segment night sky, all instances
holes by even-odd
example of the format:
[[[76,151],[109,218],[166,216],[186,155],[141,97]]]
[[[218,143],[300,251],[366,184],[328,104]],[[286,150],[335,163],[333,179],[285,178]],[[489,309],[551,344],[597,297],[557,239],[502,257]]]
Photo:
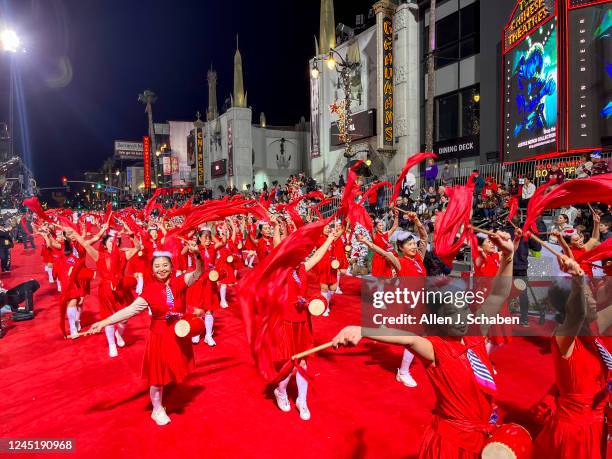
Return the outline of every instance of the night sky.
[[[33,169],[40,186],[58,186],[62,175],[75,178],[84,171],[98,169],[106,157],[113,154],[114,139],[139,140],[147,129],[144,107],[136,100],[143,89],[151,89],[159,96],[154,108],[154,121],[193,120],[198,110],[205,115],[207,104],[206,72],[212,63],[218,73],[218,109],[233,88],[233,56],[238,32],[243,60],[245,86],[256,123],[261,111],[265,112],[269,125],[292,125],[309,115],[308,58],[314,54],[314,38],[319,28],[319,0],[268,0],[263,2],[226,0],[0,0],[0,19],[12,24],[22,38],[28,53],[15,56],[23,82]],[[358,13],[366,14],[373,1],[357,0],[335,0],[336,21],[352,26]],[[0,56],[0,120],[8,113],[8,56]],[[15,151],[21,151],[21,142],[16,142]]]

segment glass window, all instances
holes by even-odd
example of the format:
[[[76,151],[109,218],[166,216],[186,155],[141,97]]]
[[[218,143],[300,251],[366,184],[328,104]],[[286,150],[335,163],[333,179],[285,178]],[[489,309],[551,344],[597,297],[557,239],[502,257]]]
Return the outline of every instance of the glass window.
[[[442,19],[436,23],[436,48],[439,49],[451,44],[457,41],[459,37],[459,17],[458,13],[455,13]]]
[[[442,96],[436,99],[435,110],[437,117],[437,130],[436,140],[441,141],[456,138],[458,133],[459,108],[458,103],[459,99],[457,93],[455,93],[450,95]]]
[[[479,125],[480,127],[479,118],[480,116],[479,107],[480,96],[479,91],[479,86],[476,86],[462,90],[462,107],[461,111],[462,115],[462,136],[468,136],[479,135]]]
[[[474,3],[462,9],[461,10],[461,15],[460,19],[461,23],[461,38],[463,38],[475,34],[479,33],[479,7],[478,3]]]

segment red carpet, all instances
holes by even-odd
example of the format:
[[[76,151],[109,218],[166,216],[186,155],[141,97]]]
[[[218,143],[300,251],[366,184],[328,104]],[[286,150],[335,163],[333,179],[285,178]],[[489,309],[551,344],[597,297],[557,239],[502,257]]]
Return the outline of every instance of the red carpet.
[[[109,359],[104,334],[68,341],[61,339],[58,323],[57,296],[47,282],[38,250],[25,252],[20,247],[13,250],[13,272],[2,276],[7,288],[30,277],[38,278],[42,286],[35,296],[37,316],[34,321],[15,323],[0,342],[0,377],[2,393],[0,404],[0,438],[70,438],[76,440],[76,452],[69,457],[123,457],[291,458],[399,458],[416,456],[422,431],[430,419],[434,396],[420,364],[413,365],[413,374],[419,384],[415,389],[406,388],[395,381],[395,371],[401,360],[401,348],[366,342],[358,348],[324,352],[310,365],[318,377],[308,396],[312,419],[308,422],[301,421],[294,407],[295,387],[290,385],[291,413],[281,413],[254,367],[246,342],[236,301],[230,296],[230,309],[218,313],[215,324],[216,347],[211,348],[202,343],[196,347],[196,369],[186,383],[165,389],[164,403],[172,420],[170,426],[158,427],[150,418],[148,388],[139,375],[149,315],[144,314],[131,320],[126,333],[126,346],[115,359]],[[494,352],[493,360],[498,370],[499,404],[506,418],[523,419],[522,411],[540,398],[552,383],[552,365],[544,341],[515,339],[512,344]],[[347,277],[343,282],[344,295],[334,297],[332,317],[314,320],[316,342],[328,341],[343,325],[358,323],[360,303],[358,280]],[[85,328],[96,319],[98,307],[95,294],[87,298],[82,319]]]

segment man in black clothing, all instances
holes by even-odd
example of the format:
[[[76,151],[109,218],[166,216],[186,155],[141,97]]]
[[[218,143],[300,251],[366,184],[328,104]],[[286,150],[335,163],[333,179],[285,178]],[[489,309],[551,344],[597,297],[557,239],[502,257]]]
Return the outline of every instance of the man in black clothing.
[[[529,249],[538,252],[542,250],[541,244],[530,238],[526,241],[521,237],[519,245],[514,254],[513,263],[513,276],[524,278],[526,284],[528,282],[527,277],[529,262]],[[528,317],[529,301],[526,287],[521,293],[519,297],[520,309],[520,320],[522,326],[528,326]],[[513,225],[508,225],[505,229],[513,239],[515,234],[515,229]],[[514,216],[513,221],[514,225],[520,226],[520,220],[518,216]]]
[[[24,250],[28,250],[28,245],[30,245],[32,249],[36,248],[34,243],[33,230],[31,222],[31,216],[27,213],[21,220],[21,221],[17,228],[18,238],[23,242]]]
[[[5,226],[6,224],[3,220],[0,224],[0,265],[2,272],[9,272],[11,263],[10,251],[13,246],[13,239],[11,233],[12,228]]]

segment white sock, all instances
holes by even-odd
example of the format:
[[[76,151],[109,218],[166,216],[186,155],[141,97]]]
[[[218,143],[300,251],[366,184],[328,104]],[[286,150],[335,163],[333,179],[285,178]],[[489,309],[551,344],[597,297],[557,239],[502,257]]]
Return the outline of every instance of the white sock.
[[[81,306],[77,306],[76,311],[76,321],[79,322],[80,322],[81,315],[82,311],[82,307]]]
[[[490,354],[493,349],[494,345],[493,344],[490,340],[487,339],[485,342],[485,346],[487,354]]]
[[[296,374],[296,380],[298,392],[297,402],[306,403],[307,399],[308,382],[298,371]],[[304,369],[306,368],[304,365]]]
[[[278,389],[281,394],[283,395],[287,395],[287,387],[289,383],[292,373],[290,373],[285,379],[280,381],[278,385]]]
[[[52,268],[48,266],[45,266],[45,271],[46,271],[48,275],[48,279],[50,283],[53,283],[54,281],[53,275]]]
[[[338,271],[337,276],[337,290],[340,290],[340,274]]]
[[[139,296],[142,293],[143,289],[143,277],[141,276],[137,276],[137,281],[136,292]]]
[[[105,327],[105,334],[107,339],[108,345],[110,350],[116,349],[116,345],[114,333],[115,331],[113,324]]]
[[[211,337],[212,337],[213,330],[214,318],[212,314],[205,314],[204,320],[205,324],[205,326],[206,336]]]
[[[59,292],[63,291],[61,289],[61,284],[59,278],[56,283],[57,287],[57,291]]]
[[[227,285],[223,284],[221,284],[219,290],[221,303],[224,304],[226,304],[227,303],[226,298]]]
[[[150,386],[150,397],[153,408],[153,412],[154,411],[162,407],[163,387],[164,386],[158,385],[152,385],[154,386]]]
[[[406,349],[404,349],[403,356],[401,364],[399,371],[402,374],[410,374],[410,366],[414,358],[414,354],[409,351]]]
[[[71,335],[75,335],[78,333],[76,324],[77,316],[77,308],[75,307],[68,307],[67,310],[67,314],[69,325],[70,333]]]

